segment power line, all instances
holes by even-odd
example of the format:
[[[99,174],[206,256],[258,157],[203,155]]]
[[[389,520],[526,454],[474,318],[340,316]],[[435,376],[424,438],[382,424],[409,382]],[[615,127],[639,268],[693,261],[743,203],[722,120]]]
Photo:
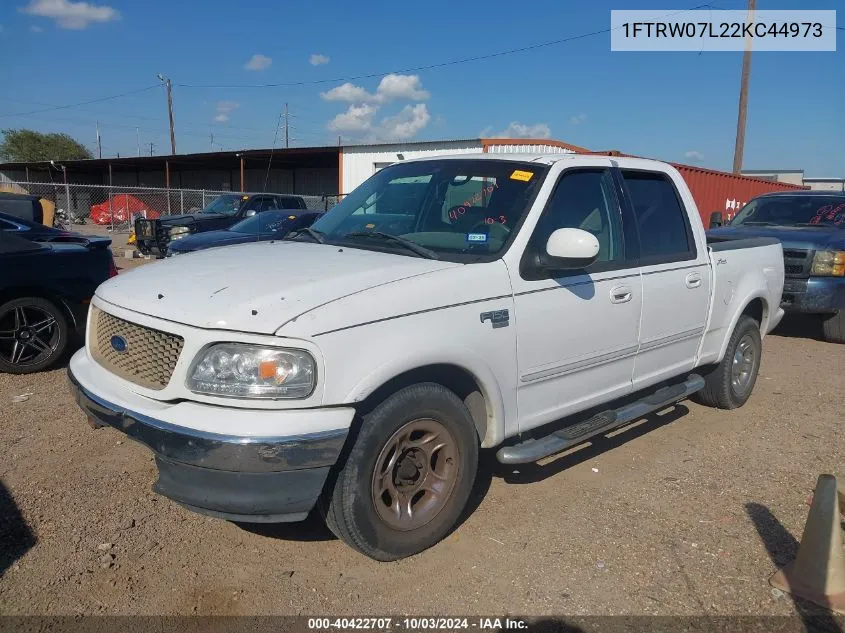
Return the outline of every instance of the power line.
[[[157,88],[159,84],[154,85],[118,94],[80,102],[79,103],[54,106],[42,109],[25,112],[0,114],[2,117],[23,116],[57,110],[73,108],[94,103],[97,103],[124,97]]]
[[[491,59],[508,55],[530,51],[565,43],[611,32],[613,28],[608,27],[600,30],[548,41],[496,52],[403,69],[370,73],[353,76],[328,79],[307,80],[259,84],[175,84],[179,87],[188,88],[208,88],[231,89],[256,88],[289,87],[343,82],[380,77],[392,73],[401,74],[436,69],[456,65]],[[667,17],[704,8],[715,8],[707,2],[693,7],[660,16]]]

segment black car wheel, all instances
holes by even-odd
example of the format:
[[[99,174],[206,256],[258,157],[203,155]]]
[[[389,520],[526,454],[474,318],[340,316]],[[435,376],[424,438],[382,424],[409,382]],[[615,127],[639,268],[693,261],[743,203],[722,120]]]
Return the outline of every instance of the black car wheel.
[[[15,374],[26,374],[46,369],[61,358],[67,345],[69,332],[67,320],[61,309],[49,300],[39,297],[23,297],[6,302],[0,306],[0,371]]]

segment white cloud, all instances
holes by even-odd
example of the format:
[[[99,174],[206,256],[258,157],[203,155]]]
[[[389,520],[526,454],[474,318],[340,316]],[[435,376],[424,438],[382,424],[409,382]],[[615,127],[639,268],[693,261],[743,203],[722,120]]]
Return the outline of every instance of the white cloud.
[[[481,137],[502,138],[549,138],[551,135],[550,127],[544,123],[539,123],[531,125],[523,124],[517,121],[513,121],[508,125],[506,129],[500,132],[492,133],[490,126],[480,132]]]
[[[425,104],[420,103],[413,106],[407,104],[397,115],[384,118],[373,132],[375,140],[394,141],[411,139],[430,122],[431,117]]]
[[[570,124],[574,125],[578,125],[582,123],[588,119],[587,115],[582,113],[582,114],[570,116],[569,120]]]
[[[328,64],[330,60],[330,57],[320,54],[312,54],[309,58],[309,63],[315,66]]]
[[[430,97],[430,93],[422,89],[422,84],[418,75],[401,75],[391,73],[382,78],[377,89],[375,97],[380,98],[383,102],[387,102],[397,99],[402,99],[416,101],[421,101],[426,100]]]
[[[328,129],[335,132],[347,133],[357,138],[368,141],[392,141],[407,140],[414,137],[417,133],[427,126],[432,118],[425,104],[407,105],[397,114],[383,118],[378,123],[373,122],[381,106],[368,104],[350,105],[346,111],[339,114],[329,122]]]
[[[221,101],[216,104],[217,115],[214,117],[213,121],[219,123],[224,123],[228,121],[233,111],[237,109],[240,105],[239,103],[231,101]]]
[[[43,32],[43,28],[39,26],[35,25],[30,26],[30,31],[35,33],[39,33]]]
[[[262,54],[254,54],[247,62],[244,66],[245,69],[253,71],[259,71],[264,70],[270,67],[272,63],[272,58],[269,57]]]
[[[378,110],[378,107],[366,104],[359,105],[350,105],[346,112],[340,113],[328,123],[328,128],[333,131],[344,132],[353,132],[357,133],[369,131],[372,127],[372,120]]]
[[[684,154],[685,158],[689,159],[695,162],[700,162],[704,160],[704,155],[700,152],[696,150],[691,150]]]
[[[86,29],[91,22],[103,23],[121,19],[119,11],[109,6],[89,4],[88,2],[73,2],[69,0],[31,0],[27,6],[19,9],[22,13],[53,19],[63,29]]]
[[[325,93],[321,93],[321,97],[327,101],[342,101],[350,103],[373,103],[382,104],[397,100],[421,101],[430,98],[430,93],[422,88],[421,79],[416,75],[403,75],[391,73],[382,78],[375,92],[371,94],[364,88],[348,82],[334,88]]]
[[[347,82],[324,93],[321,93],[321,97],[327,101],[342,101],[352,103],[356,102],[361,103],[367,102],[372,100],[372,96],[363,88]]]

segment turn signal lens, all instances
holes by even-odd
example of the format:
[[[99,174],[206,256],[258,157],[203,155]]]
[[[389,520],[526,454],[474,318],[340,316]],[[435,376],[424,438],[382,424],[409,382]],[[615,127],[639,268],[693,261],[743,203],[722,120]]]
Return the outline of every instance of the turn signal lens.
[[[814,257],[811,274],[819,276],[845,276],[845,251],[817,251]]]

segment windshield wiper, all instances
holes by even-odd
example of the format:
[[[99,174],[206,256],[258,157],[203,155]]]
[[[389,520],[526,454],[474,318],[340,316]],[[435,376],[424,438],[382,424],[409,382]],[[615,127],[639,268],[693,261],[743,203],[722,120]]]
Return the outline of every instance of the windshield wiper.
[[[830,224],[816,223],[803,222],[805,223],[794,223],[787,226],[804,227],[812,227],[827,228],[831,228],[835,225]]]
[[[289,233],[282,239],[287,240],[292,240],[298,237],[302,234],[306,234],[317,242],[321,244],[325,244],[325,239],[322,233],[309,227],[307,227]]]
[[[439,260],[439,257],[437,253],[414,242],[406,238],[379,231],[357,231],[346,234],[342,237],[347,238],[368,237],[386,240],[393,241],[401,245],[419,255],[428,259]]]
[[[741,223],[736,224],[735,226],[783,226],[776,223],[765,221],[746,221]]]

